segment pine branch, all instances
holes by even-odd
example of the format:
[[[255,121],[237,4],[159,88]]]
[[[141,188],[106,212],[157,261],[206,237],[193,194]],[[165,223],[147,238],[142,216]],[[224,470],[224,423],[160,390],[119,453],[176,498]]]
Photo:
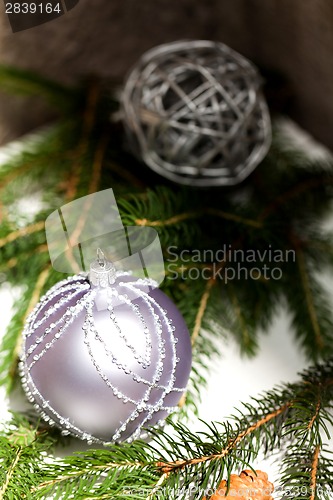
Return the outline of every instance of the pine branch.
[[[328,300],[326,292],[316,277],[316,269],[313,268],[313,263],[305,260],[305,254],[302,249],[295,247],[296,262],[297,268],[289,266],[289,275],[285,277],[289,285],[286,289],[286,295],[288,299],[288,304],[293,316],[293,326],[296,333],[297,337],[301,342],[309,357],[311,356],[315,359],[321,357],[329,356],[332,348],[332,333],[333,321],[330,304]],[[298,285],[292,284],[292,280],[296,278],[295,271],[298,279]]]
[[[74,105],[78,103],[78,94],[75,90],[58,83],[29,71],[12,67],[1,65],[0,68],[0,86],[1,90],[13,94],[42,96],[51,102],[54,106],[69,109],[73,109]]]
[[[13,384],[22,328],[27,313],[45,290],[61,278],[50,268],[43,228],[45,219],[54,209],[74,199],[111,186],[115,191],[124,225],[149,226],[158,229],[166,262],[165,291],[175,300],[184,316],[192,336],[194,364],[184,412],[196,405],[220,337],[235,337],[243,353],[254,354],[257,348],[259,328],[267,329],[281,300],[286,299],[292,313],[294,334],[311,360],[333,356],[332,328],[333,319],[327,293],[316,277],[317,270],[333,270],[333,247],[331,239],[321,228],[322,219],[330,212],[332,200],[332,162],[308,160],[303,154],[286,147],[286,141],[276,131],[270,153],[248,182],[237,190],[211,191],[153,185],[156,178],[141,172],[141,165],[119,148],[119,129],[108,121],[116,103],[99,82],[91,81],[82,89],[69,89],[24,72],[0,67],[0,87],[32,95],[42,94],[51,102],[59,104],[64,117],[58,125],[44,133],[39,142],[12,156],[0,169],[1,218],[0,237],[0,268],[10,283],[22,285],[24,291],[3,342],[0,360],[1,383]],[[333,475],[324,440],[330,439],[328,429],[332,422],[332,360],[305,373],[301,382],[280,387],[245,404],[232,423],[210,424],[202,434],[196,434],[180,423],[172,423],[173,435],[166,431],[153,431],[151,445],[140,442],[87,452],[50,463],[43,454],[56,441],[23,423],[3,434],[0,449],[0,489],[4,497],[43,498],[51,494],[56,498],[138,498],[155,499],[186,498],[192,485],[199,487],[195,498],[201,498],[204,488],[216,486],[224,474],[228,478],[232,470],[251,463],[261,447],[267,454],[279,449],[285,454],[281,467],[281,488],[298,488],[296,498],[310,500],[329,498]],[[26,194],[38,198],[41,207],[32,215],[22,213],[19,203]],[[261,271],[262,265],[270,269],[275,265],[281,270],[281,278],[265,277]],[[272,261],[273,252],[294,252],[295,260]],[[89,209],[87,205],[75,230],[75,236],[78,241]],[[255,262],[233,258],[237,252],[255,252]],[[225,246],[226,252],[222,260],[217,256]]]
[[[124,225],[150,226],[156,228],[159,234],[163,248],[170,244],[174,245],[190,243],[195,238],[200,236],[201,232],[200,225],[196,222],[197,214],[196,210],[191,210],[178,214],[184,204],[190,203],[190,208],[193,203],[193,197],[191,201],[188,193],[184,191],[180,193],[165,187],[158,187],[154,190],[148,189],[144,196],[139,197],[135,195],[118,201],[118,205],[121,213],[122,219]]]
[[[41,474],[40,468],[44,460],[44,454],[51,449],[53,442],[45,433],[41,433],[37,430],[33,428],[21,417],[16,416],[7,428],[2,432],[0,438],[0,499],[23,498],[30,498],[30,491],[33,486],[39,479]]]
[[[17,230],[15,230],[11,232],[4,237],[0,239],[0,248],[3,247],[9,243],[11,243],[18,239],[29,235],[33,233],[38,232],[44,229],[44,221],[40,221],[35,223]]]
[[[111,445],[105,449],[89,450],[51,462],[44,459],[43,451],[49,450],[51,442],[46,431],[35,431],[27,421],[11,422],[1,434],[2,443],[0,460],[9,464],[1,480],[0,487],[9,491],[21,491],[21,474],[31,462],[32,456],[34,461],[28,477],[29,495],[25,484],[23,497],[44,498],[49,496],[66,499],[68,494],[79,498],[108,498],[185,499],[192,490],[193,499],[201,499],[207,488],[215,489],[223,475],[228,479],[232,471],[248,465],[255,459],[260,448],[268,455],[279,448],[284,455],[281,465],[282,472],[280,489],[301,500],[328,498],[332,488],[332,465],[320,435],[332,419],[330,413],[333,403],[333,360],[304,372],[301,381],[294,384],[285,384],[244,405],[244,410],[228,422],[207,424],[203,431],[196,434],[183,424],[170,421],[167,430],[150,430],[151,442],[137,441],[131,444]]]
[[[251,326],[250,322],[248,322],[244,316],[245,309],[242,308],[239,301],[233,286],[229,284],[227,291],[234,313],[235,320],[231,328],[234,333],[238,336],[240,346],[243,352],[247,352],[249,354],[254,354],[257,347],[257,343],[255,337],[255,330]]]
[[[287,498],[296,498],[300,500],[329,500],[332,496],[333,489],[332,486],[333,473],[332,466],[332,460],[329,453],[318,445],[312,448],[301,449],[297,446],[290,447],[289,451],[282,463],[283,471],[281,477],[281,485],[277,492],[281,491],[285,493]]]
[[[0,490],[0,500],[4,499],[10,482],[11,481],[14,474],[17,466],[21,458],[22,450],[21,448],[17,448],[17,449],[14,456],[12,461],[7,471],[5,480]]]

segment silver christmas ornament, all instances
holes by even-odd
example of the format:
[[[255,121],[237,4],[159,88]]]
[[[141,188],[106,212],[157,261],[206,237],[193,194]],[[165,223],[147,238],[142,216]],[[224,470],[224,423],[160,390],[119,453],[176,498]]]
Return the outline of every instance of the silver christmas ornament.
[[[269,112],[261,90],[261,79],[255,67],[245,58],[222,43],[198,40],[172,43],[159,46],[145,53],[132,70],[126,81],[122,97],[123,119],[132,152],[159,174],[178,183],[196,186],[232,185],[245,179],[265,156],[271,144],[271,129]]]
[[[126,440],[130,441],[142,435],[143,428],[162,423],[164,418],[173,411],[185,390],[191,367],[191,349],[189,333],[181,314],[170,299],[156,287],[156,283],[148,279],[135,279],[128,273],[117,271],[100,252],[97,261],[92,264],[88,281],[87,275],[76,275],[57,284],[46,293],[29,317],[24,332],[24,345],[20,366],[24,389],[28,397],[45,421],[62,429],[63,434],[71,434],[92,443],[106,443]]]

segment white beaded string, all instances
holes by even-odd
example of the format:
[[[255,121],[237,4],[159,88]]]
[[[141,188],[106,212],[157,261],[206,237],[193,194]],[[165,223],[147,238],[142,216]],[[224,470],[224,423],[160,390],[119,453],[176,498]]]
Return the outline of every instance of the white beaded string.
[[[78,286],[76,283],[74,286],[62,288],[61,292],[64,293],[74,288],[76,289],[73,293],[63,297],[44,313],[44,316],[38,321],[34,325],[34,332],[44,323],[58,310],[67,303],[72,301],[76,296],[89,289],[89,285],[90,284],[86,283],[77,289]],[[62,317],[52,323],[45,329],[43,334],[35,339],[35,344],[32,344],[27,351],[26,357],[29,357],[38,348],[39,344],[43,342],[44,339],[56,329],[59,324],[66,323],[64,332],[69,324],[69,323],[65,321],[76,313],[76,306],[72,307],[68,307]],[[45,345],[49,348],[48,344]],[[57,334],[56,338],[59,338]]]
[[[138,305],[132,303],[130,299],[118,293],[118,291],[114,288],[110,288],[107,290],[108,298],[108,310],[110,314],[110,318],[114,325],[117,330],[119,338],[123,339],[125,343],[126,347],[130,349],[134,355],[134,358],[145,368],[149,367],[151,362],[151,357],[152,345],[148,328],[144,318],[139,309]],[[144,356],[140,356],[136,351],[135,347],[130,343],[125,333],[121,329],[118,323],[115,311],[111,301],[113,297],[118,299],[129,307],[135,314],[138,317],[143,329],[143,331],[145,338],[145,352]]]
[[[33,360],[28,366],[29,372],[38,360],[39,361],[46,353],[63,335],[67,331],[68,327],[72,324],[79,314],[84,308],[86,304],[90,301],[94,293],[90,291],[84,297],[79,299],[75,305],[75,306],[69,308],[65,313],[66,318],[62,327],[55,333],[53,338],[46,344],[44,348],[40,353],[33,356]],[[57,325],[55,323],[50,326],[50,331],[48,334],[54,330]]]

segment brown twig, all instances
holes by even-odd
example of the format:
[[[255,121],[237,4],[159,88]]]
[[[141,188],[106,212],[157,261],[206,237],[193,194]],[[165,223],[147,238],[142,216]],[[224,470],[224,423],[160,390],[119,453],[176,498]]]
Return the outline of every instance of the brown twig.
[[[10,482],[13,476],[16,467],[20,459],[22,452],[22,448],[19,447],[17,450],[16,455],[13,460],[9,468],[8,468],[5,480],[0,490],[0,500],[4,500],[6,497],[6,492],[8,488]]]
[[[161,462],[159,464],[163,473],[170,473],[183,468],[211,461],[222,459],[228,455],[231,451],[237,447],[237,445],[253,432],[278,416],[289,408],[292,404],[291,400],[273,412],[268,414],[237,435],[236,438],[230,440],[225,448],[219,453],[186,460],[179,460],[175,462],[169,462],[165,463]]]
[[[211,278],[207,283],[203,294],[201,298],[198,311],[195,320],[195,322],[191,338],[192,347],[194,347],[198,337],[201,329],[204,316],[207,308],[207,304],[209,299],[212,288],[215,285],[216,281],[215,279]]]
[[[316,496],[317,476],[318,467],[320,450],[320,446],[318,445],[317,445],[314,452],[313,457],[311,469],[311,482],[310,484],[311,496],[309,500],[315,500]]]
[[[28,316],[38,302],[42,291],[50,272],[51,267],[49,264],[39,275],[37,280],[28,305],[24,315],[22,318],[22,324],[24,324]],[[13,361],[9,371],[11,378],[13,379],[16,373],[17,364],[17,360],[20,356],[22,344],[22,337],[23,336],[19,335],[16,342],[13,352]]]
[[[78,144],[72,155],[73,165],[71,176],[68,182],[65,197],[65,201],[70,201],[75,198],[79,181],[81,169],[82,169],[82,158],[87,148],[87,144],[93,128],[94,126],[96,110],[100,91],[98,83],[95,80],[90,87],[87,98],[87,102],[83,120],[82,135]]]
[[[163,227],[177,224],[186,220],[204,217],[205,215],[209,215],[224,219],[225,220],[231,220],[238,223],[257,228],[261,228],[263,224],[255,220],[251,219],[244,218],[235,214],[230,213],[220,210],[208,207],[202,210],[181,213],[174,216],[168,219],[164,220],[157,220],[153,221],[146,219],[136,219],[135,222],[136,225],[140,226]]]
[[[323,349],[324,345],[317,315],[310,286],[309,278],[307,273],[305,261],[303,253],[299,245],[296,245],[296,251],[297,261],[300,275],[305,295],[305,298],[311,322],[315,336],[315,340],[319,350]]]
[[[313,426],[319,415],[321,407],[321,400],[322,399],[318,398],[318,402],[317,403],[315,412],[308,425],[308,430],[311,430]]]
[[[260,222],[264,222],[271,214],[275,212],[288,201],[300,195],[310,189],[318,187],[323,184],[333,184],[333,179],[326,176],[322,176],[318,179],[312,179],[305,181],[294,187],[285,193],[277,197],[263,210],[258,219]]]
[[[241,308],[235,292],[233,286],[229,283],[228,291],[229,290],[230,290],[231,296],[231,301],[233,305],[235,313],[241,327],[244,345],[248,345],[250,342],[250,337],[246,322],[243,316]]]
[[[186,220],[202,216],[200,212],[184,212],[186,213],[179,214],[172,217],[168,219],[152,221],[145,218],[146,219],[137,219],[135,220],[135,224],[139,226],[162,227],[173,225],[175,225]]]
[[[0,248],[6,245],[7,244],[12,242],[21,237],[23,237],[34,233],[40,231],[44,229],[44,221],[40,221],[38,222],[30,225],[20,229],[14,231],[10,233],[6,236],[0,239]]]

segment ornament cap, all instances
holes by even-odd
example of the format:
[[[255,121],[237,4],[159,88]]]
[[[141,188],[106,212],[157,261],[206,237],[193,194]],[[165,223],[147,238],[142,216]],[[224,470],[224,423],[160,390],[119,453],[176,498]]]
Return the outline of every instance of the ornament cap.
[[[105,288],[115,283],[116,274],[116,270],[115,266],[111,262],[106,259],[103,251],[99,247],[97,250],[97,256],[96,260],[91,263],[90,268],[89,276],[89,280],[91,284],[97,287]]]

